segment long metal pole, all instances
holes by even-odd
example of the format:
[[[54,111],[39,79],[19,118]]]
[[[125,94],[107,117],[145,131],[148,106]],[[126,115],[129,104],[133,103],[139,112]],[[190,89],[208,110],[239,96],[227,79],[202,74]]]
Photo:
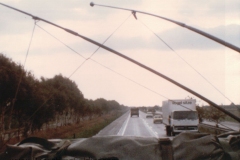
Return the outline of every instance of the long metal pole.
[[[0,5],[2,5],[27,15],[31,16],[33,19],[42,21],[52,25],[58,28],[60,28],[71,34],[72,34],[81,38],[102,48],[119,56],[141,67],[163,78],[168,81],[185,90],[191,93],[197,97],[208,103],[212,106],[220,110],[234,119],[239,122],[240,122],[240,118],[222,108],[210,100],[194,91],[181,84],[166,76],[151,68],[139,62],[124,55],[110,48],[95,41],[79,34],[78,33],[71,30],[58,25],[41,18],[34,16],[28,13],[14,8],[4,4],[0,3]]]
[[[176,24],[180,26],[188,29],[199,34],[208,38],[223,45],[236,51],[240,53],[240,48],[223,40],[216,37],[200,30],[193,27],[187,25],[181,22],[180,22],[167,18],[157,15],[141,11],[130,9],[123,8],[111,6],[96,4],[92,2],[90,4],[92,7],[96,5],[97,6],[106,7],[110,8],[123,10],[130,11],[133,13],[139,13],[152,16],[168,21]]]

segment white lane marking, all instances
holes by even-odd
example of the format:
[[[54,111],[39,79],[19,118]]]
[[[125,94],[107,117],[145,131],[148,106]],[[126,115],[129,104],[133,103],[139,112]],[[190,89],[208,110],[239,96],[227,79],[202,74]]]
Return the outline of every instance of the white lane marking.
[[[142,117],[141,119],[143,120],[144,124],[151,134],[155,136],[157,139],[158,137],[158,136],[156,132],[154,131],[153,131],[152,127],[148,125],[148,124]]]
[[[150,133],[156,137],[157,139],[158,137],[157,132],[154,131],[150,125],[149,127],[149,124],[144,120],[146,119],[144,119],[141,117],[140,117],[142,120],[144,124]]]
[[[126,130],[127,125],[130,118],[129,114],[127,117],[128,117],[127,120],[126,119],[121,128],[117,134],[118,135],[119,135],[123,136]]]

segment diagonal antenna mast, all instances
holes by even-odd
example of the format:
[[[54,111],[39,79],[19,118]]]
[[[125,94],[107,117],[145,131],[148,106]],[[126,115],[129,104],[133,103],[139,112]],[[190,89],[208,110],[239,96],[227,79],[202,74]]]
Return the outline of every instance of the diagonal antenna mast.
[[[110,8],[122,10],[131,11],[135,16],[136,18],[136,13],[139,13],[147,15],[152,16],[168,21],[176,24],[180,26],[188,29],[199,34],[208,38],[229,48],[230,48],[240,53],[240,48],[223,40],[216,37],[212,35],[195,28],[187,25],[181,22],[180,22],[167,18],[157,15],[141,11],[137,11],[137,10],[123,8],[111,6],[96,4],[92,2],[91,1],[90,6],[94,7],[92,6],[98,6]]]
[[[17,11],[29,16],[30,16],[35,20],[43,21],[44,22],[54,26],[58,28],[62,29],[67,32],[71,34],[81,38],[102,48],[108,51],[125,59],[137,65],[142,68],[143,68],[168,81],[172,83],[190,93],[201,99],[209,104],[214,107],[228,115],[237,121],[240,122],[240,118],[228,111],[219,106],[210,100],[196,92],[172,79],[149,67],[131,58],[126,56],[119,52],[114,50],[91,39],[79,34],[76,32],[69,29],[65,28],[61,26],[46,20],[39,17],[37,17],[28,13],[15,8],[4,4],[2,3],[0,3],[0,5],[2,5],[8,8],[10,8]]]

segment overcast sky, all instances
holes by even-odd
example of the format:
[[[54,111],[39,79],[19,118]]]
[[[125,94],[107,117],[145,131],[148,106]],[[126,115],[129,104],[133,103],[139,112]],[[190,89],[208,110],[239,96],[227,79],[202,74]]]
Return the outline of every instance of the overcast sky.
[[[1,2],[52,22],[79,33],[102,44],[113,33],[105,45],[150,67],[201,94],[217,104],[240,104],[240,54],[191,31],[166,21],[137,13],[137,21],[130,12],[89,5],[91,1],[85,0],[71,0],[67,1],[59,0],[2,0]],[[39,79],[40,77],[51,78],[55,75],[60,74],[75,81],[86,99],[104,98],[108,100],[115,100],[122,104],[130,106],[146,106],[161,105],[163,100],[172,99],[184,99],[190,97],[196,98],[200,105],[207,103],[161,78],[101,48],[70,77],[70,75],[85,61],[83,57],[88,58],[98,47],[82,39],[43,22],[37,20],[32,41],[25,66],[26,70],[30,71]],[[199,29],[240,47],[240,0],[204,0],[200,1],[186,0],[171,0],[167,1],[145,0],[98,0],[93,3],[139,10],[155,14],[178,21]],[[32,32],[35,24],[34,20],[30,17],[0,5],[0,52],[18,63],[23,64],[25,59]]]

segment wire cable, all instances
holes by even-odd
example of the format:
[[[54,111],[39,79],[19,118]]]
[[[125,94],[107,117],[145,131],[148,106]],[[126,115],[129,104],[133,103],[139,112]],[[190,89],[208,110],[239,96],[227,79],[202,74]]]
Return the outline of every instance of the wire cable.
[[[18,85],[17,86],[17,87],[13,101],[11,108],[10,115],[11,118],[12,116],[12,114],[15,103],[19,90],[22,79],[24,74],[24,69],[21,74]],[[33,27],[31,36],[29,44],[27,50],[23,65],[23,69],[25,68],[26,63],[30,48],[32,42],[35,29],[36,25],[36,20],[34,23],[34,27]]]
[[[191,68],[201,77],[207,82],[216,90],[223,96],[227,99],[232,103],[234,103],[225,95],[215,86],[206,78],[196,69],[181,56],[169,45],[159,36],[151,29],[144,23],[140,20],[139,20],[141,23],[143,25],[149,30],[161,41],[171,50],[183,61]]]
[[[80,56],[84,59],[86,59],[86,57],[85,57],[79,53],[74,50],[63,42],[58,38],[43,28],[37,24],[36,26],[38,27],[51,36],[65,46],[72,51]]]
[[[214,41],[225,46],[234,50],[240,53],[240,49],[239,47],[229,43],[212,35],[198,29],[193,27],[189,26],[188,25],[181,22],[176,21],[168,18],[157,15],[150,13],[145,12],[131,9],[117,7],[104,5],[98,4],[96,4],[92,2],[91,1],[90,6],[98,6],[111,8],[123,10],[130,11],[133,13],[135,18],[136,18],[136,13],[144,14],[147,15],[162,19],[175,24],[182,27],[190,30],[205,37]]]
[[[214,107],[228,115],[239,122],[240,122],[240,118],[239,117],[224,109],[212,101],[200,94],[187,87],[165,75],[143,64],[121,53],[113,49],[99,43],[74,31],[67,28],[65,28],[52,22],[46,20],[35,16],[26,12],[23,11],[7,5],[0,3],[0,5],[2,5],[9,8],[22,13],[26,15],[30,16],[35,20],[37,20],[42,21],[65,31],[73,35],[81,38],[91,43],[101,47],[102,48],[124,59],[135,64],[136,65],[147,70],[152,73],[166,80],[179,87],[188,92],[189,92],[194,95],[206,102],[210,105]],[[186,27],[186,25],[183,26]]]
[[[85,59],[85,61],[81,63],[77,69],[69,76],[69,78],[84,64],[87,60],[91,60],[101,66],[109,70],[122,77],[123,77],[128,80],[140,86],[141,87],[142,87],[168,100],[174,102],[174,100],[172,100],[165,96],[145,86],[127,77],[122,74],[119,73],[104,65],[91,58],[94,54],[95,53],[102,47],[98,47],[89,58],[86,58],[79,53],[75,50],[63,42],[58,38],[47,31],[38,25],[36,25],[51,36],[58,41],[75,53]],[[113,32],[103,43],[103,44],[109,39],[112,34],[113,36]],[[192,110],[188,108],[180,104],[180,106],[189,110]],[[52,98],[53,97],[51,96],[48,100]],[[117,30],[113,31],[116,32],[116,31]],[[44,105],[46,103],[45,101]],[[41,108],[43,106],[42,104]]]
[[[78,70],[82,67],[87,60],[91,60],[101,66],[109,70],[122,77],[123,77],[128,80],[148,90],[162,97],[171,101],[174,101],[172,100],[171,100],[167,97],[147,87],[127,77],[122,74],[119,73],[104,65],[100,63],[93,59],[92,60],[92,56],[102,47],[98,47],[88,58],[86,58],[79,53],[75,50],[63,42],[58,38],[52,34],[41,27],[42,26],[37,25],[38,27],[47,33],[62,44],[78,55],[85,59],[75,70],[68,78],[69,78],[74,75],[77,71]],[[129,15],[129,17],[118,27],[115,30],[102,44],[103,44],[109,40],[112,35],[128,20],[131,15]],[[30,117],[30,118],[41,108],[54,96],[50,96]],[[181,105],[179,106],[181,106],[188,109],[190,109],[186,107]],[[62,86],[58,87],[61,88],[61,87]]]
[[[84,59],[85,59],[69,76],[68,78],[72,77],[89,59],[91,59],[92,56],[101,48],[100,46],[87,58],[83,56],[79,53],[66,44],[64,43],[58,38],[38,25],[37,25],[38,27],[47,33],[62,44],[68,48],[72,51],[80,56]],[[114,33],[128,20],[131,15],[131,14],[126,18],[128,19],[126,19],[113,31],[102,44],[103,44],[109,40],[111,36],[113,36]],[[38,110],[44,106],[53,96],[52,94],[41,106],[37,108],[37,110],[28,118],[30,119],[36,114]],[[63,86],[59,86],[58,89],[59,89]]]
[[[10,121],[13,113],[13,112],[16,99],[17,98],[20,86],[24,73],[24,69],[23,71],[21,73],[18,85],[17,86],[17,87],[13,101],[11,106],[10,113],[10,119],[9,117]],[[34,26],[32,30],[32,34],[31,35],[29,44],[27,50],[23,65],[23,70],[25,67],[29,53],[30,48],[32,43],[33,37],[34,34],[37,21],[35,19],[34,24]],[[3,147],[0,147],[1,149],[9,142],[13,135],[9,135],[11,136],[7,139],[9,140],[5,142],[2,146]]]
[[[111,37],[112,37],[115,32],[131,17],[131,13],[127,18],[128,19],[126,19],[112,32],[102,44],[105,44],[110,38]],[[76,71],[77,73],[77,71],[87,60],[91,59],[96,52],[102,47],[98,46],[98,48],[87,58],[85,60],[74,72],[69,76],[71,77]]]

